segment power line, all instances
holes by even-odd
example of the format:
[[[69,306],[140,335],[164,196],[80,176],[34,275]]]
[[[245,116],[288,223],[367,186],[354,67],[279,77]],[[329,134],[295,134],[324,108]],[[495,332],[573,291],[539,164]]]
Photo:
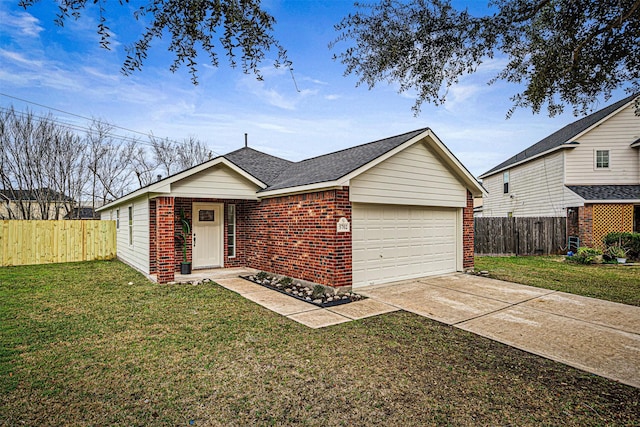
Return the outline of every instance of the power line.
[[[0,96],[2,96],[20,101],[29,104],[38,106],[53,111],[55,111],[75,117],[90,121],[94,121],[95,119],[45,105],[0,92]],[[149,146],[154,146],[150,143],[142,141],[129,136],[120,135],[113,133],[107,132],[107,135],[120,140],[134,142]],[[151,133],[146,133],[115,125],[108,122],[104,122],[108,125],[113,128],[122,130],[147,137],[148,138],[154,138],[155,136]],[[62,121],[57,122],[57,124],[61,124],[70,128],[74,126],[78,128],[73,130],[82,130],[88,132],[92,130],[88,127],[84,127],[80,125],[69,124],[69,123]],[[168,138],[159,138],[179,144],[181,142]],[[219,155],[221,154],[212,149],[210,151],[214,154]],[[0,107],[6,110],[6,107]],[[41,117],[39,118],[43,119],[45,118]]]
[[[31,116],[36,119],[41,121],[48,120],[59,126],[75,131],[80,131],[89,133],[93,131],[89,126],[66,122],[57,117],[47,117],[41,116],[31,113]],[[112,132],[107,131],[104,135],[125,142],[131,142],[138,143],[143,145],[152,146],[152,144],[131,136],[117,134]],[[22,111],[18,111],[14,109],[13,113],[22,117],[28,117],[29,114]],[[6,107],[0,106],[0,111],[8,112],[12,110]],[[110,124],[105,122],[109,126],[113,126]]]

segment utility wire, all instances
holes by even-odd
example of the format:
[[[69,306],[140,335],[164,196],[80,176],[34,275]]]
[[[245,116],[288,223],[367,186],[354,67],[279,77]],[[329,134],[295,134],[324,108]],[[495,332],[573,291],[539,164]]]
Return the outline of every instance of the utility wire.
[[[44,108],[53,111],[55,111],[75,117],[90,121],[99,120],[97,119],[91,118],[52,107],[0,92],[0,96],[2,96]],[[113,133],[107,132],[107,135],[124,141],[134,142],[149,146],[154,146],[150,143],[142,141],[129,136],[120,135]],[[106,122],[104,123],[113,128],[122,130],[147,137],[148,138],[154,138],[155,136],[151,133],[146,133],[119,126]],[[71,128],[75,126],[77,130],[82,130],[88,132],[92,130],[88,127],[84,127],[81,125],[70,124],[59,119],[56,123]],[[180,144],[178,141],[168,138],[159,138],[169,141]],[[217,155],[221,155],[212,149],[210,151]],[[7,111],[7,107],[0,107],[6,111]],[[16,111],[16,113],[24,114],[25,113]],[[40,117],[40,119],[45,119],[44,117]]]

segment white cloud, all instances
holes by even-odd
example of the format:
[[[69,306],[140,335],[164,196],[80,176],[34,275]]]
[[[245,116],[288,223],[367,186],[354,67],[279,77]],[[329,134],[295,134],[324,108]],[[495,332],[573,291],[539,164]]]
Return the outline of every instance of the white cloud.
[[[3,57],[10,61],[15,62],[13,63],[18,63],[22,66],[27,66],[27,67],[40,69],[43,65],[43,61],[30,59],[21,53],[7,50],[0,48],[0,57]]]
[[[33,37],[37,37],[44,29],[40,24],[39,20],[27,12],[16,12],[12,13],[10,12],[0,11],[0,21],[4,27],[8,29],[8,33],[17,33],[22,36]]]
[[[336,94],[325,95],[324,99],[331,101],[340,99],[343,96]]]

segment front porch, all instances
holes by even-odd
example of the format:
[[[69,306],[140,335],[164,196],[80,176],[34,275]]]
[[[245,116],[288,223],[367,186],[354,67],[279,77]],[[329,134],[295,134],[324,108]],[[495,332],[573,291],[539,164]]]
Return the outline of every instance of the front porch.
[[[179,274],[182,262],[191,264],[193,272],[188,280],[194,280],[194,277],[217,270],[226,270],[230,268],[243,268],[246,264],[245,252],[247,212],[256,201],[237,199],[226,199],[175,197],[158,197],[149,201],[149,273],[159,283],[167,283],[185,279]]]

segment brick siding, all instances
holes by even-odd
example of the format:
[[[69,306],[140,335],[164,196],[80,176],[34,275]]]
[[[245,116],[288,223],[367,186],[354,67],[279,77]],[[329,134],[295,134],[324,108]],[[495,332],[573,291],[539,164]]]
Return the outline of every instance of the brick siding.
[[[584,246],[593,247],[593,205],[589,204],[579,208],[578,215],[579,231],[580,246]]]
[[[472,269],[474,266],[474,223],[473,206],[474,202],[472,193],[467,190],[467,205],[463,210],[463,269]]]
[[[156,233],[155,237],[156,245],[156,269],[157,279],[159,283],[166,283],[174,280],[175,264],[175,256],[174,227],[175,221],[174,198],[170,197],[156,197],[155,215]]]
[[[251,237],[246,255],[247,266],[329,286],[350,286],[352,282],[352,245],[351,233],[337,233],[336,224],[341,217],[345,217],[351,224],[351,206],[348,187],[338,189],[264,199],[249,212],[249,219],[246,224],[248,233]]]

